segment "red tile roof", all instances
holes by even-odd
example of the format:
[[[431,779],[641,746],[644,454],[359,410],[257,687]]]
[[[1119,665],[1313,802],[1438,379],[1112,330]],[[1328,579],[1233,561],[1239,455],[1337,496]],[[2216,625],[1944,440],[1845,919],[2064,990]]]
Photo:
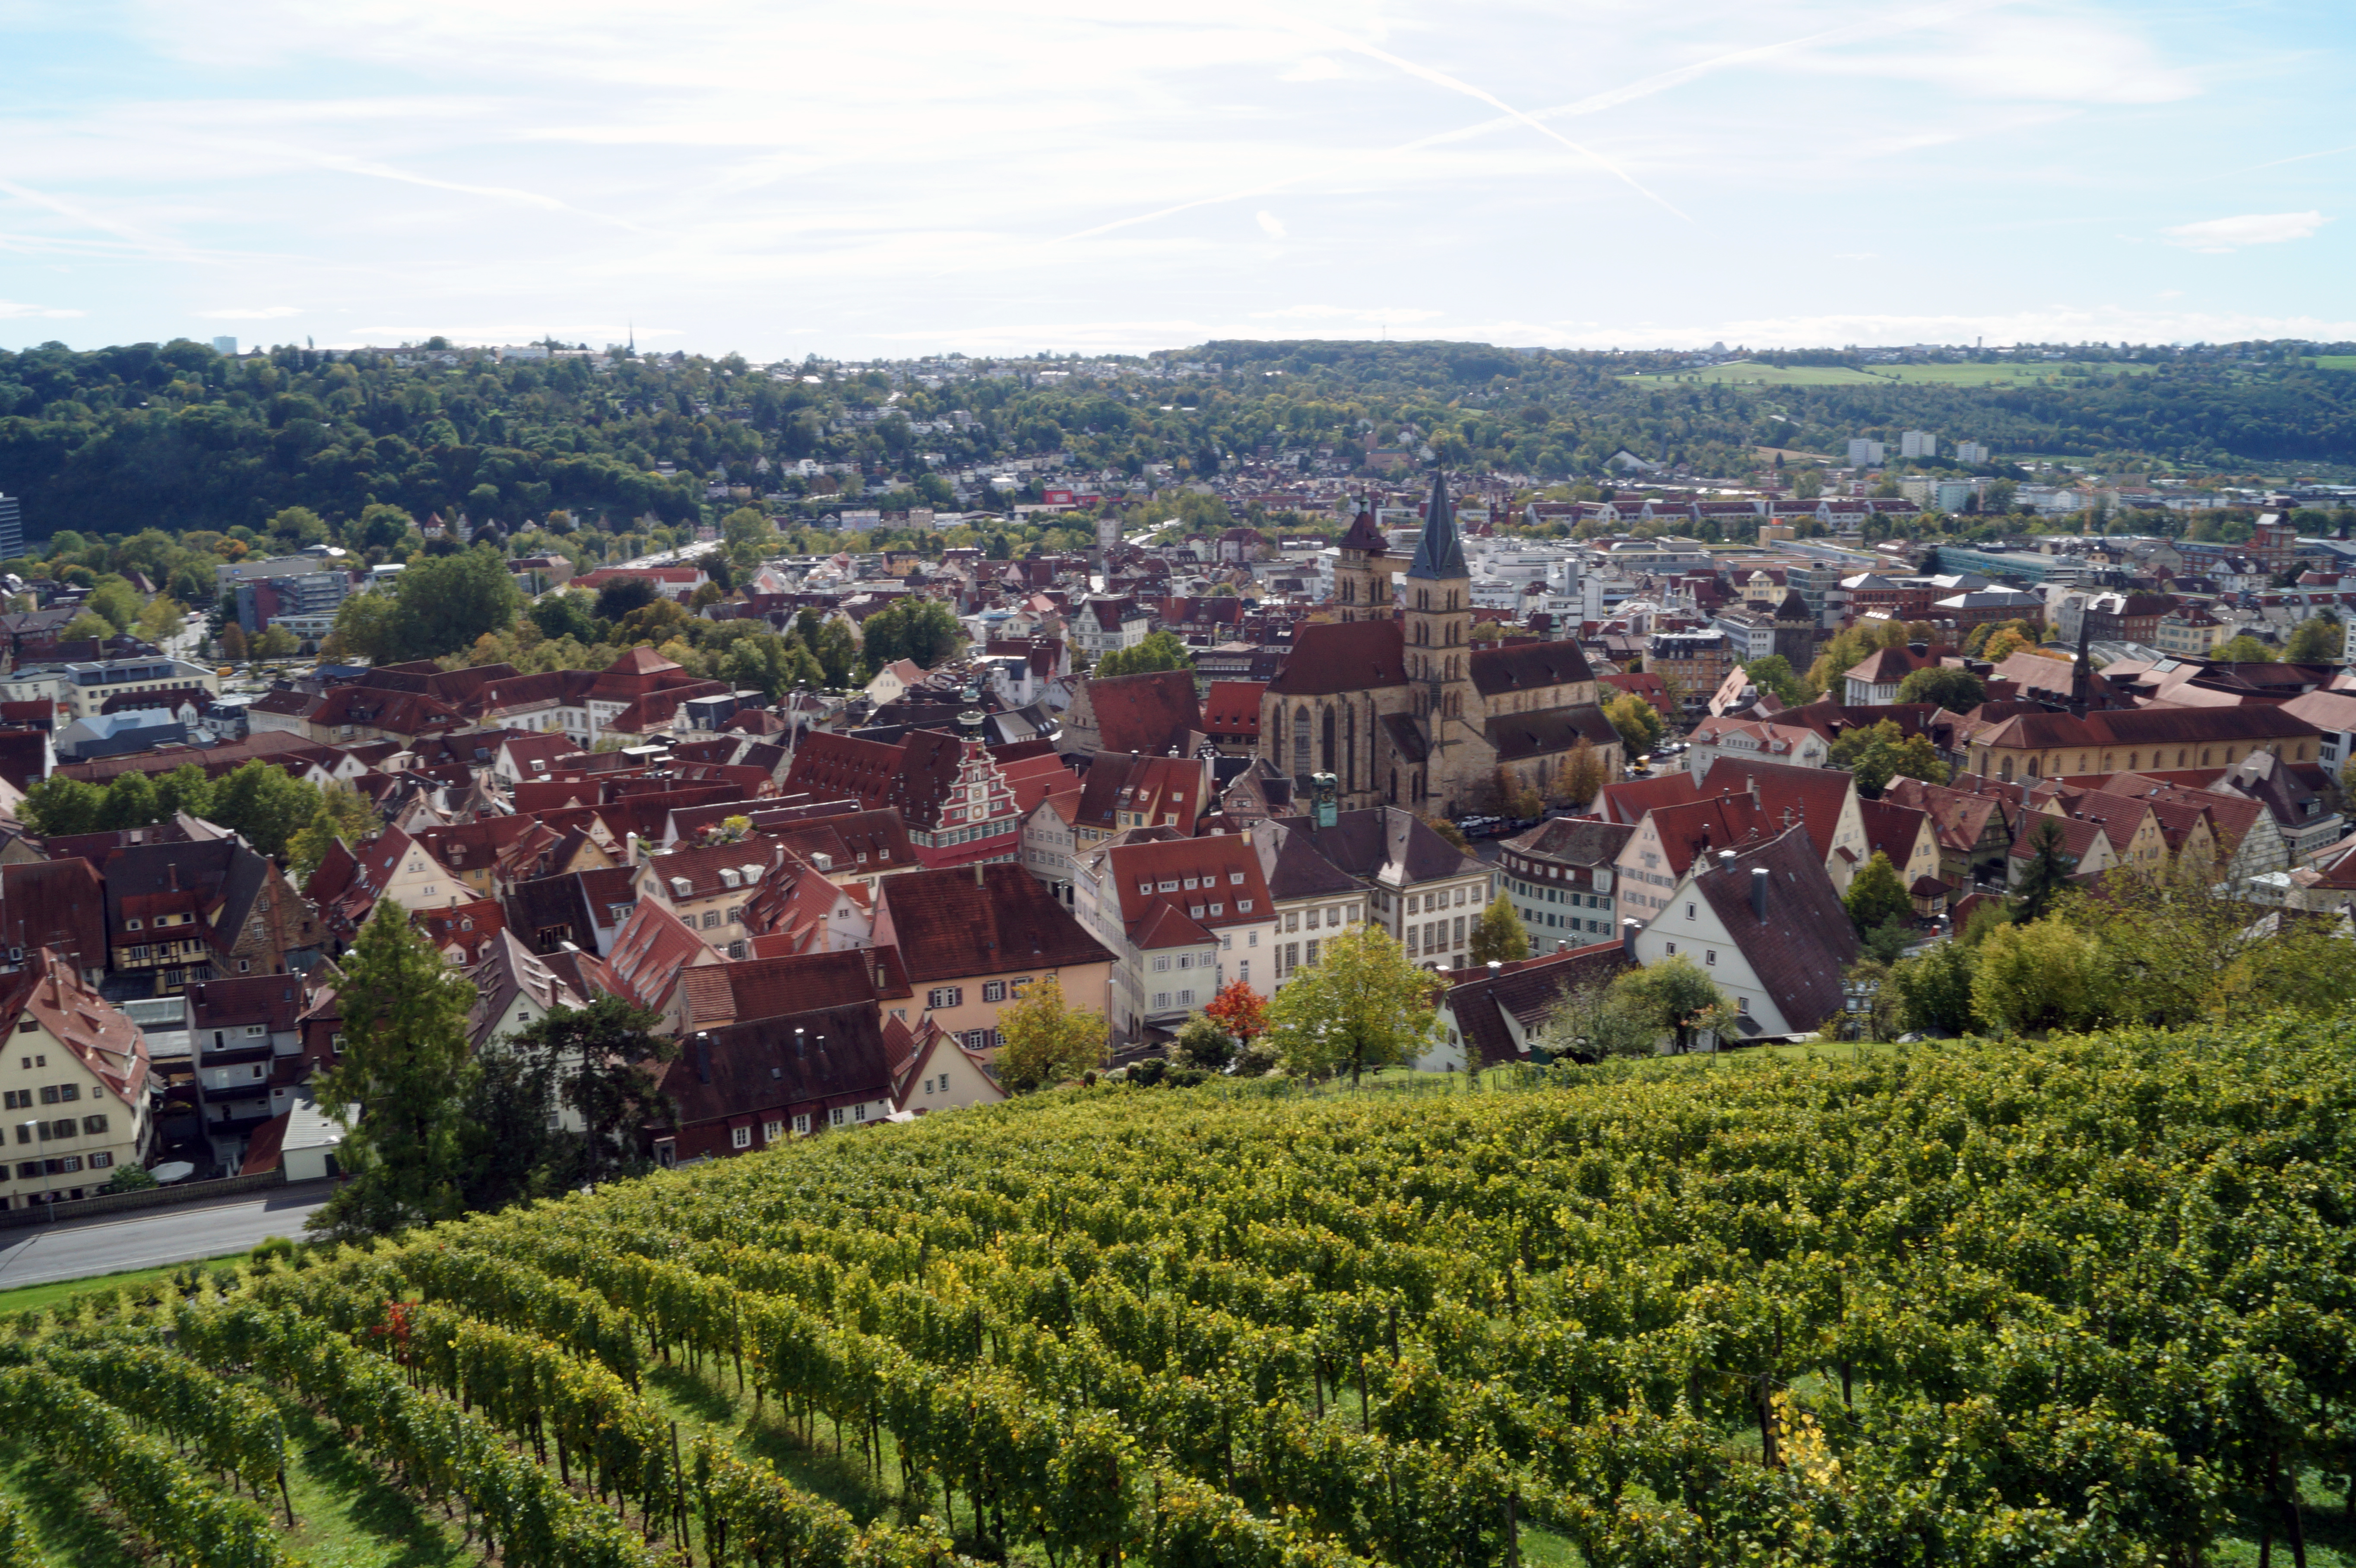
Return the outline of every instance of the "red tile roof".
[[[1109,962],[1112,956],[1081,927],[1044,884],[1016,864],[999,863],[918,871],[892,877],[880,883],[876,942],[895,942],[911,984],[1025,969],[1046,969]]]

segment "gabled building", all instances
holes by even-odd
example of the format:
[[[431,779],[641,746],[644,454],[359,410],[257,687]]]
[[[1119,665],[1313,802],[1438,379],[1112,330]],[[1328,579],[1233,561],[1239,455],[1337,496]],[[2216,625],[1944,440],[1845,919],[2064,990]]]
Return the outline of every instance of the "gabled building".
[[[977,865],[917,872],[888,880],[880,886],[874,922],[874,944],[894,949],[911,996],[911,1028],[928,1018],[973,1051],[991,1051],[999,1044],[999,1018],[1003,1006],[1023,999],[1033,986],[1051,977],[1057,979],[1068,1006],[1112,1014],[1108,1006],[1117,953],[1089,933],[1042,882],[1016,865]]]
[[[306,1004],[301,976],[290,974],[251,976],[199,982],[187,987],[193,1063],[204,1130],[218,1163],[228,1171],[239,1168],[246,1142],[273,1115],[273,1091],[287,1089],[303,1075],[303,1040],[298,1020]]]
[[[1647,966],[1683,955],[1695,964],[1733,1001],[1738,1014],[1729,1039],[1772,1037],[1810,1032],[1843,1006],[1842,978],[1859,951],[1856,933],[1806,830],[1795,826],[1764,840],[1693,859],[1661,907],[1632,937],[1634,957]]]
[[[1542,1061],[1545,1055],[1535,1044],[1558,1006],[1575,991],[1604,986],[1634,965],[1621,940],[1565,948],[1541,956],[1448,972],[1448,987],[1435,1004],[1437,1033],[1433,1043],[1414,1064],[1422,1071],[1455,1072]]]
[[[820,1008],[694,1032],[683,1041],[680,1056],[661,1071],[660,1085],[679,1112],[674,1125],[653,1130],[650,1154],[663,1167],[759,1151],[796,1137],[882,1123],[894,1113],[893,1077],[875,1004]]]
[[[1464,967],[1471,930],[1494,895],[1495,878],[1488,865],[1451,845],[1415,814],[1395,807],[1338,812],[1329,826],[1313,816],[1284,817],[1280,824],[1303,835],[1322,858],[1356,881],[1367,893],[1367,920],[1401,943],[1409,956],[1426,969]]]
[[[1117,1039],[1131,1041],[1175,1026],[1214,997],[1231,976],[1266,996],[1275,989],[1273,968],[1274,912],[1259,864],[1247,837],[1220,835],[1188,839],[1166,828],[1141,828],[1079,854],[1074,908],[1080,923],[1112,957],[1108,1017]]]
[[[822,732],[807,735],[797,749],[785,787],[787,795],[803,794],[822,800],[850,798],[868,810],[896,810],[918,862],[927,868],[1015,859],[1020,851],[1021,818],[1063,771],[1047,748],[1045,772],[1029,756],[1014,759],[1035,793],[1028,803],[1018,790],[1013,763],[1002,760],[977,740],[918,729],[892,743]]]
[[[1320,854],[1311,834],[1296,820],[1263,822],[1253,827],[1248,837],[1268,886],[1276,923],[1273,978],[1279,987],[1304,966],[1315,966],[1320,961],[1323,944],[1344,929],[1367,921],[1371,891]]]
[[[15,1158],[0,1163],[0,1204],[13,1210],[91,1195],[123,1166],[144,1166],[153,1146],[151,1061],[140,1029],[52,954],[36,950],[18,972],[0,979],[0,1021],[9,1043],[0,1060],[0,1104],[13,1131],[7,1141]]]
[[[188,842],[127,846],[112,851],[100,870],[105,885],[110,959],[109,994],[124,997],[177,994],[190,983],[250,975],[274,975],[305,967],[325,951],[327,933],[319,917],[272,861],[232,835]]]
[[[915,1030],[895,1018],[884,1025],[886,1049],[894,1066],[895,1118],[910,1118],[979,1104],[1001,1103],[1008,1097],[982,1055],[965,1047],[960,1037],[925,1019]]]
[[[1636,831],[1633,826],[1591,818],[1557,818],[1503,843],[1496,861],[1502,886],[1522,923],[1535,954],[1573,951],[1617,939],[1620,913],[1616,890],[1619,858]]]

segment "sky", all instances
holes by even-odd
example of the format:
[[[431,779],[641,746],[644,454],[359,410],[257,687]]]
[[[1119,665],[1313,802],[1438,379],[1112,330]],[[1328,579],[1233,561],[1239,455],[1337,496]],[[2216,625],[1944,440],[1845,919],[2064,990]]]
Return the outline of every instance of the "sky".
[[[1328,0],[878,0],[811,5],[745,0],[0,0],[0,347],[236,336],[242,344],[571,341],[776,358],[1155,350],[1225,337],[1449,338],[1574,348],[2356,336],[2356,133],[2340,109],[2356,44],[2356,7],[2337,4],[2044,3],[2040,0],[1465,0],[1346,5]]]

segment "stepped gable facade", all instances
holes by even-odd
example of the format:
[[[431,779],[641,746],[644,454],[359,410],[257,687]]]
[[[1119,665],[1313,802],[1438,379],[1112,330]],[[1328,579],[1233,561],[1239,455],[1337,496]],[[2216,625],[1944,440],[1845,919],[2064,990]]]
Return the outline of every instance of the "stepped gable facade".
[[[1435,475],[1421,539],[1402,581],[1401,608],[1392,613],[1378,569],[1344,562],[1336,578],[1353,584],[1354,599],[1337,607],[1344,619],[1300,626],[1290,657],[1262,695],[1257,752],[1306,795],[1312,774],[1333,773],[1342,809],[1398,805],[1423,814],[1454,815],[1489,805],[1501,770],[1514,784],[1542,791],[1581,738],[1594,745],[1616,778],[1621,745],[1597,706],[1595,676],[1577,644],[1558,641],[1488,647],[1472,641],[1471,579],[1442,475]]]

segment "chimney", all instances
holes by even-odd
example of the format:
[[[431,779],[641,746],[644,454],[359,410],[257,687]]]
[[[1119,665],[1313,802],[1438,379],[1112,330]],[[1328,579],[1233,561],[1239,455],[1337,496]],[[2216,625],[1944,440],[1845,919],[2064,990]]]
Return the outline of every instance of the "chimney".
[[[1623,955],[1632,963],[1636,961],[1636,944],[1638,935],[1642,928],[1641,923],[1632,917],[1622,921],[1622,933]]]
[[[1719,851],[1718,858],[1720,868],[1731,871],[1738,856],[1735,851],[1730,849]]]
[[[1755,917],[1763,922],[1767,917],[1770,872],[1766,868],[1753,868],[1751,871],[1751,902]]]
[[[699,1031],[694,1037],[696,1051],[696,1071],[700,1083],[707,1085],[712,1082],[711,1064],[711,1038],[708,1032]]]
[[[167,886],[170,891],[176,892],[179,891],[178,885],[176,861],[167,862]]]
[[[980,861],[976,861],[973,866],[974,880],[975,885],[978,889],[986,888],[984,863]]]

